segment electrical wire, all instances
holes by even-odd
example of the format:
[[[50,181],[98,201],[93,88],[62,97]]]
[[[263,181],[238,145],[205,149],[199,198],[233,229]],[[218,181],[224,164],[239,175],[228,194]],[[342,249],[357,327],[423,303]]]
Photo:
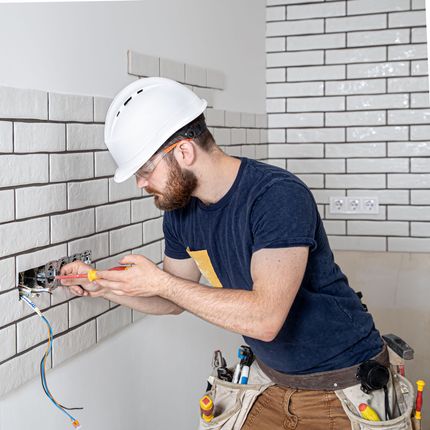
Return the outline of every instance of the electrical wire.
[[[68,408],[57,402],[51,393],[48,387],[46,379],[46,361],[48,357],[52,352],[53,337],[53,331],[51,326],[49,322],[36,305],[29,299],[25,296],[21,296],[22,300],[37,313],[42,320],[47,326],[48,330],[48,340],[47,347],[43,356],[40,363],[40,373],[42,386],[44,391],[46,395],[53,404],[56,407],[70,419],[74,428],[79,429],[81,428],[78,420],[69,413],[68,414],[67,410],[73,410],[84,409],[82,408]]]

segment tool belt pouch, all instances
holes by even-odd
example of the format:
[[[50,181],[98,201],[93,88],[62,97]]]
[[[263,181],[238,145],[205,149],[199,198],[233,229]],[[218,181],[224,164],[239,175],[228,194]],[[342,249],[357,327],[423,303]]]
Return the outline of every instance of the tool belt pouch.
[[[199,430],[238,430],[242,428],[248,414],[259,395],[269,387],[275,384],[262,372],[255,361],[250,368],[248,384],[237,384],[221,380],[215,377],[211,378],[212,386],[211,390],[205,393],[211,397],[214,403],[214,418],[209,422],[205,422],[202,418],[200,419]]]
[[[342,390],[334,391],[342,404],[344,410],[351,422],[351,430],[413,430],[411,417],[414,404],[415,393],[412,384],[405,378],[398,374],[391,377],[388,387],[390,402],[390,409],[395,417],[389,420],[381,421],[370,421],[362,418],[358,410],[359,403],[369,403],[378,413],[382,420],[385,410],[383,393],[379,393],[375,392],[371,395],[366,395],[361,391],[360,384]]]

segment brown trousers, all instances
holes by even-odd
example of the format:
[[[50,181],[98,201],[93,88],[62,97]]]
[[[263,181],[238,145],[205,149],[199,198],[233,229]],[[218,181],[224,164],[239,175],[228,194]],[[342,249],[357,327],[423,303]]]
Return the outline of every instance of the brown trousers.
[[[320,391],[298,390],[285,387],[281,387],[276,385],[265,390],[258,398],[254,404],[241,430],[351,430],[351,424],[341,405],[340,401],[333,391]]]

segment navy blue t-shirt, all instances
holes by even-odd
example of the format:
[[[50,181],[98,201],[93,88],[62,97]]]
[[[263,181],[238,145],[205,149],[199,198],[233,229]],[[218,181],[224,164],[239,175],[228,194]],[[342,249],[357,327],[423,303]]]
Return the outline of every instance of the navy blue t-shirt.
[[[230,190],[215,204],[206,205],[194,197],[185,208],[164,213],[165,255],[175,259],[194,258],[202,273],[214,287],[250,290],[254,287],[250,271],[252,254],[262,248],[278,248],[304,246],[311,248],[303,280],[285,323],[274,340],[269,342],[244,337],[258,358],[273,369],[290,374],[304,374],[348,367],[359,363],[377,354],[382,349],[382,342],[371,315],[364,310],[355,292],[349,287],[347,279],[335,262],[314,198],[305,184],[289,171],[242,157],[237,176]]]

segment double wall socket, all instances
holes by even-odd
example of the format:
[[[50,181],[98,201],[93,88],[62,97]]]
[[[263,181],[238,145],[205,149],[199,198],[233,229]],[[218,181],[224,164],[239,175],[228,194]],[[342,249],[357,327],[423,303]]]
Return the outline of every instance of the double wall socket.
[[[379,204],[378,197],[366,197],[356,196],[352,197],[340,196],[334,196],[330,198],[330,214],[379,214]]]

